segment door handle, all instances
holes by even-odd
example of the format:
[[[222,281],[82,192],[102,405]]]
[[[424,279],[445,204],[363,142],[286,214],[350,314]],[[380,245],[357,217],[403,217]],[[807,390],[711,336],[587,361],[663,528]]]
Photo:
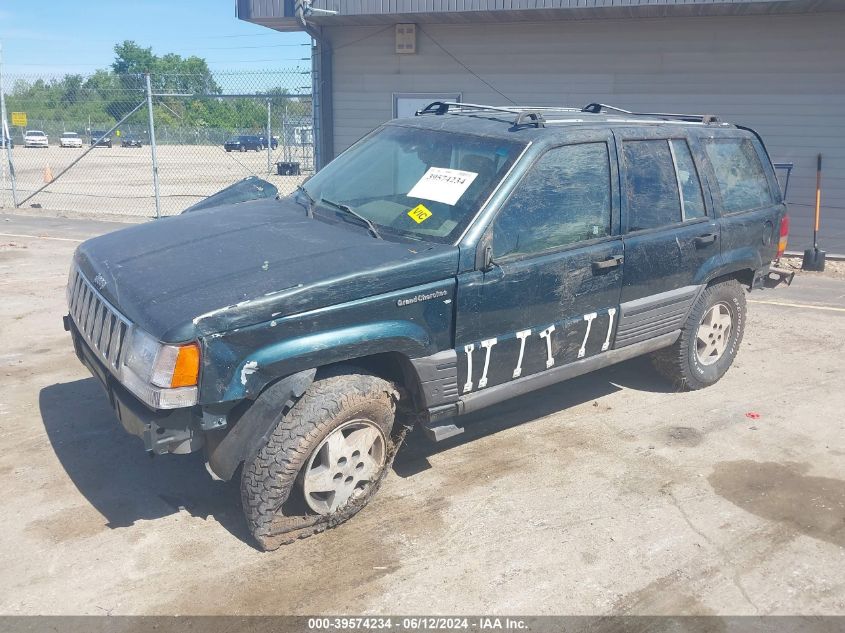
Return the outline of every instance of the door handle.
[[[718,238],[718,234],[714,233],[708,233],[694,238],[695,245],[700,247],[708,245],[716,242]]]
[[[613,256],[607,259],[592,262],[592,266],[593,272],[600,272],[617,267],[623,263],[625,257],[620,255],[621,256]]]

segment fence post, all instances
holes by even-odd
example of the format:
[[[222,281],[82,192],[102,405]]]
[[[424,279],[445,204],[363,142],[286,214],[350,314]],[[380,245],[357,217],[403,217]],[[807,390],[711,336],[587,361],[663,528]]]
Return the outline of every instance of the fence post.
[[[281,140],[283,144],[283,160],[287,162],[291,161],[288,146],[287,120],[287,112],[288,106],[286,99],[284,109],[281,115]]]
[[[272,144],[271,127],[271,102],[268,98],[267,103],[267,122],[266,131],[267,153],[267,174],[269,175],[271,171]]]
[[[11,136],[7,122],[6,113],[5,97],[3,79],[2,50],[2,43],[0,43],[0,138],[6,151],[7,160],[9,168],[13,207],[18,208],[16,185],[16,177],[11,149],[10,145],[11,141]]]
[[[152,166],[156,214],[157,219],[161,218],[161,213],[158,166],[156,146],[152,97],[150,74],[148,71],[145,75],[147,105],[148,109],[149,137],[151,150]]]

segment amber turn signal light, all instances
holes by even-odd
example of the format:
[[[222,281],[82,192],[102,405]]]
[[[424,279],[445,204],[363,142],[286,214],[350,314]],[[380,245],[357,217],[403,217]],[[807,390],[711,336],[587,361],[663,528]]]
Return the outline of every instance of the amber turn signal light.
[[[180,346],[174,368],[171,381],[171,388],[186,387],[197,385],[200,360],[200,351],[199,347],[196,343]]]

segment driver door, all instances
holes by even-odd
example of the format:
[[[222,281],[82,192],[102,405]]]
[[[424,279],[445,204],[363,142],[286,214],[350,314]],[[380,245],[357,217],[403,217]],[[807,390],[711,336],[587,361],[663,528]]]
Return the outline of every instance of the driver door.
[[[488,272],[472,272],[459,276],[456,345],[460,394],[464,395],[539,373],[604,352],[612,347],[622,284],[623,245],[619,230],[619,202],[616,154],[611,132],[585,132],[583,141],[550,149],[536,160],[492,221],[493,264]]]

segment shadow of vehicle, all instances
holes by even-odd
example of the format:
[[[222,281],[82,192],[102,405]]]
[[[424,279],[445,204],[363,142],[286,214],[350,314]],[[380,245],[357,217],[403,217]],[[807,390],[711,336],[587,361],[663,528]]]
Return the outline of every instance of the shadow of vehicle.
[[[469,414],[459,419],[458,424],[466,429],[461,434],[437,443],[430,441],[418,427],[406,437],[405,444],[397,454],[394,463],[394,471],[401,477],[409,477],[429,468],[428,457],[472,441],[584,403],[592,401],[625,388],[647,392],[672,393],[676,388],[655,372],[648,357],[639,357],[631,360],[517,397],[484,410]]]
[[[235,482],[227,483],[212,480],[205,469],[202,454],[151,457],[146,454],[140,439],[125,432],[117,420],[102,389],[93,378],[52,385],[43,389],[39,396],[40,413],[50,442],[60,462],[74,484],[96,510],[104,516],[109,528],[129,527],[139,521],[154,520],[185,510],[193,516],[205,519],[212,517],[238,538],[253,545],[240,511],[239,489]]]
[[[227,483],[212,480],[205,470],[202,454],[149,457],[144,451],[139,438],[130,435],[121,428],[102,390],[92,377],[72,382],[52,385],[41,390],[39,398],[40,412],[50,442],[61,464],[77,488],[113,529],[131,526],[138,521],[151,521],[183,511],[204,519],[212,517],[237,538],[254,547],[241,513],[237,478]],[[513,399],[489,409],[468,415],[460,421],[467,428],[463,434],[439,443],[430,442],[418,429],[410,434],[394,463],[394,471],[404,479],[429,468],[428,457],[472,441],[613,393],[624,387],[646,391],[672,391],[671,386],[650,369],[647,359],[633,360]]]

